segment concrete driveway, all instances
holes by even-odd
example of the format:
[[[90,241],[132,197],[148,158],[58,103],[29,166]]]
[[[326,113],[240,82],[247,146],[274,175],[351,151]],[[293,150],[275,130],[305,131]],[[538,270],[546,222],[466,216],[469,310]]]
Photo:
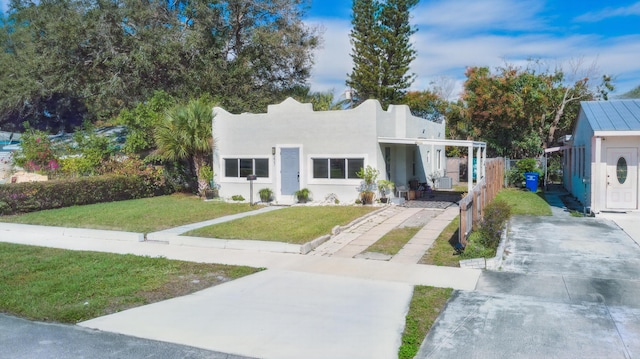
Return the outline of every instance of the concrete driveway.
[[[452,358],[463,357],[486,358],[630,358],[640,356],[640,250],[635,241],[610,220],[599,218],[578,218],[554,211],[554,217],[512,217],[502,266],[499,271],[484,271],[475,291],[457,291],[425,340],[417,358]]]

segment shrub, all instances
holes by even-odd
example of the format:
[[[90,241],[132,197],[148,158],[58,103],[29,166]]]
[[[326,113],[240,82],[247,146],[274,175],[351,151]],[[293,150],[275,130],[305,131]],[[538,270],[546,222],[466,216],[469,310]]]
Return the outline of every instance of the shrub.
[[[231,197],[233,201],[243,201],[246,199],[241,195],[234,195]]]
[[[46,133],[41,131],[32,129],[25,123],[26,130],[21,139],[21,146],[20,150],[16,152],[13,158],[15,165],[21,167],[30,172],[36,172],[45,175],[53,174],[60,166],[51,141]]]
[[[259,192],[260,198],[262,202],[270,202],[273,195],[273,191],[269,188],[263,188],[259,190]]]
[[[543,178],[543,173],[538,167],[536,160],[532,158],[518,160],[514,169],[513,167],[508,173],[508,181],[510,185],[518,187],[522,187],[523,183],[525,179],[524,173],[531,172],[536,172],[540,174],[539,178]]]
[[[485,209],[483,218],[479,225],[479,233],[481,237],[480,241],[484,247],[494,249],[498,247],[500,241],[504,226],[509,218],[510,216],[510,207],[506,202],[499,200],[493,200]]]
[[[0,215],[6,215],[79,205],[141,198],[169,194],[172,190],[156,172],[147,174],[102,176],[74,178],[41,182],[34,182],[0,185]]]
[[[464,250],[460,255],[460,259],[486,258],[490,258],[495,256],[496,251],[495,249],[484,247],[482,237],[478,231],[470,233],[467,244]]]

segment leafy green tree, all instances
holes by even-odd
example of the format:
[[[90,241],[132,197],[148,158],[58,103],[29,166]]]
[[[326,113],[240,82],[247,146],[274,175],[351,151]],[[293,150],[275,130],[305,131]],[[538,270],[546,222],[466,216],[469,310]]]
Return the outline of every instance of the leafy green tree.
[[[419,117],[435,121],[440,120],[445,115],[448,106],[448,102],[439,97],[436,93],[428,90],[423,91],[412,91],[408,92],[401,101],[401,103],[408,105],[413,115]]]
[[[640,86],[637,86],[637,87],[619,96],[621,97],[618,98],[625,99],[639,99],[640,97]]]
[[[541,153],[543,149],[555,143],[559,137],[572,131],[577,115],[580,101],[606,98],[607,92],[613,88],[609,78],[604,76],[601,83],[593,85],[593,73],[583,76],[577,76],[580,64],[576,62],[568,75],[559,68],[552,71],[545,69],[539,70],[537,62],[532,62],[525,68],[509,65],[496,69],[496,73],[491,73],[488,67],[471,67],[466,72],[465,90],[463,95],[464,107],[455,118],[455,130],[474,138],[487,141],[490,155],[508,156],[514,158],[532,157]]]
[[[163,121],[167,110],[174,106],[176,101],[172,96],[163,91],[156,91],[152,97],[147,101],[143,103],[139,103],[136,107],[130,110],[126,109],[121,112],[115,120],[115,124],[127,126],[127,134],[126,141],[123,147],[124,152],[128,154],[141,154],[146,153],[156,148],[155,137],[155,130]]]
[[[333,91],[321,92],[312,92],[308,86],[296,87],[289,95],[301,103],[312,103],[314,111],[342,110],[346,105],[348,100],[335,101]]]
[[[312,51],[318,44],[317,30],[306,26],[302,21],[308,0],[224,0],[212,2],[202,0],[169,2],[156,1],[106,0],[87,1],[75,0],[13,0],[0,29],[0,126],[20,127],[25,118],[36,127],[55,131],[75,127],[84,120],[108,120],[124,109],[130,109],[152,97],[154,92],[160,90],[181,100],[197,97],[204,93],[212,94],[220,103],[231,111],[255,111],[263,109],[283,92],[305,83],[309,76],[312,60]],[[71,120],[76,121],[72,127],[67,124]]]
[[[382,34],[381,51],[382,58],[381,67],[381,78],[380,82],[382,95],[381,99],[384,104],[398,103],[404,95],[405,91],[413,82],[415,78],[415,74],[409,72],[410,64],[416,57],[416,52],[413,48],[409,38],[418,30],[409,24],[410,10],[418,4],[419,0],[387,0],[383,6],[380,15],[381,30]]]
[[[408,73],[411,62],[415,59],[416,53],[410,42],[410,36],[417,30],[409,24],[410,10],[417,5],[418,0],[389,0],[382,2],[374,0],[354,0],[352,8],[352,23],[353,27],[350,33],[352,47],[352,57],[354,65],[352,71],[348,76],[347,85],[355,90],[356,102],[361,102],[367,99],[374,98],[380,100],[385,109],[390,103],[397,103],[403,96],[406,89],[411,85],[415,76]]]
[[[192,168],[192,173],[197,180],[198,194],[203,194],[208,187],[208,182],[202,175],[201,167],[210,164],[214,142],[212,135],[212,123],[213,117],[211,104],[201,99],[191,101],[185,105],[179,105],[170,110],[164,120],[158,128],[155,134],[159,155],[170,161],[187,160]]]

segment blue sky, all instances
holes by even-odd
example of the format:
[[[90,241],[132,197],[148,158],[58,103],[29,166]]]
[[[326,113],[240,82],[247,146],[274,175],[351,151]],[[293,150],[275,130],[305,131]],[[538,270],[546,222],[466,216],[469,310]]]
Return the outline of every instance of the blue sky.
[[[581,61],[581,68],[595,73],[613,75],[617,89],[614,94],[620,94],[640,85],[640,1],[510,0],[422,0],[412,12],[412,22],[418,29],[412,40],[417,56],[410,70],[418,76],[411,90],[424,90],[436,83],[447,83],[454,87],[452,97],[457,96],[461,90],[466,66],[488,66],[492,68],[509,63],[523,66],[528,58],[538,58],[551,69],[560,66],[567,73],[571,73],[572,64]],[[346,74],[352,70],[349,39],[351,8],[351,0],[314,0],[305,21],[312,26],[320,26],[323,30],[323,47],[316,52],[314,69],[310,81],[313,91],[333,90],[337,95],[345,90]]]

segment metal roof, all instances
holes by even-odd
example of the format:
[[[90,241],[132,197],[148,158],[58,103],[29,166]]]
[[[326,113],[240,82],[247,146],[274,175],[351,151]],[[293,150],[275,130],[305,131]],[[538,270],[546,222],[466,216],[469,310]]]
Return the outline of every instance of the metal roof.
[[[580,103],[590,125],[594,131],[640,131],[640,100],[635,99],[633,100],[590,101],[584,101]]]

